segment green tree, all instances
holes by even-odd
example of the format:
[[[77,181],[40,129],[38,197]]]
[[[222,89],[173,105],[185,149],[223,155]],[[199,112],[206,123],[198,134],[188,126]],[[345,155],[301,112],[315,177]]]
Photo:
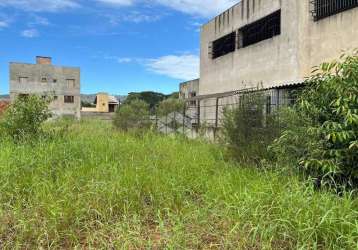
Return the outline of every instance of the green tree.
[[[162,94],[163,93],[152,92],[148,91],[150,92],[129,93],[129,94],[124,103],[125,104],[129,104],[134,101],[139,100],[146,102],[149,106],[150,110],[154,110],[160,102],[166,99],[166,95]]]
[[[159,104],[157,111],[158,115],[165,116],[169,114],[174,112],[178,112],[183,113],[184,108],[185,104],[182,100],[178,99],[171,98],[164,100]]]
[[[151,125],[150,117],[149,112],[149,105],[144,101],[136,99],[138,100],[133,100],[129,103],[122,105],[116,112],[114,119],[114,123],[115,127],[125,131],[146,129],[150,127]]]

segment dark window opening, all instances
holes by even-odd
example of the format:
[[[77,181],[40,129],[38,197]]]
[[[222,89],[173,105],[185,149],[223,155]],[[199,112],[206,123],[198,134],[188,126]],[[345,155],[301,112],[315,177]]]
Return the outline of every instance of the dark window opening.
[[[53,79],[53,83],[57,83],[57,79]]]
[[[269,39],[273,37],[281,34],[281,9],[261,19],[239,29],[239,47],[246,47],[264,40]]]
[[[22,99],[27,99],[29,96],[29,94],[19,94],[18,97]]]
[[[74,103],[74,96],[64,96],[64,102],[67,103]]]
[[[225,36],[213,42],[212,57],[214,59],[223,56],[227,54],[235,51],[236,32],[232,32],[232,33]]]
[[[46,83],[47,82],[47,78],[46,77],[42,77],[41,80],[42,83]]]
[[[314,20],[316,21],[339,13],[353,8],[358,7],[358,0],[313,0],[310,2],[314,4],[313,13]]]

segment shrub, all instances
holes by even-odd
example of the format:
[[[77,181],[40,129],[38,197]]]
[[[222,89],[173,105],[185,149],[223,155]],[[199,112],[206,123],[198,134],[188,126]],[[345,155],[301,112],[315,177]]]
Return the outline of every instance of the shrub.
[[[236,108],[225,108],[224,111],[223,134],[224,141],[229,144],[229,151],[232,156],[241,162],[248,163],[260,163],[262,159],[269,157],[267,148],[273,141],[278,132],[274,117],[274,115],[265,115],[264,111],[265,105],[265,96],[261,92],[246,94],[240,98],[240,102]]]
[[[136,130],[140,130],[149,128],[151,124],[150,120],[149,109],[149,105],[145,102],[141,100],[132,100],[131,102],[120,107],[116,112],[114,119],[114,123],[115,127],[125,131],[132,130],[130,129]]]
[[[30,95],[23,97],[18,97],[13,104],[9,106],[5,113],[3,118],[0,124],[0,130],[5,134],[9,136],[16,141],[39,136],[43,133],[42,124],[51,117],[51,113],[48,106],[50,99],[44,99],[38,96],[34,95]]]
[[[157,114],[161,116],[165,116],[171,113],[176,112],[183,113],[184,108],[185,104],[182,100],[173,98],[170,98],[165,100],[160,103],[157,110]]]
[[[322,64],[306,82],[306,87],[299,99],[295,107],[290,111],[292,115],[284,122],[288,122],[288,127],[284,131],[279,139],[273,144],[272,148],[279,159],[285,159],[289,155],[293,164],[298,163],[297,165],[312,177],[328,181],[330,184],[332,180],[337,184],[351,185],[358,182],[358,169],[357,165],[358,159],[358,57],[356,52],[351,56],[342,56],[340,61],[336,61]]]

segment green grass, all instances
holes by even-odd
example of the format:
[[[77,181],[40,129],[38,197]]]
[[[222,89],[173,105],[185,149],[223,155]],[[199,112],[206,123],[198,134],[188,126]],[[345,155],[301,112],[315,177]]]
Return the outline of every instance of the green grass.
[[[297,178],[278,171],[263,171],[241,167],[225,161],[219,147],[201,142],[149,134],[137,136],[114,131],[109,124],[89,121],[72,125],[66,137],[29,144],[16,145],[8,141],[0,142],[0,249],[35,249],[40,248],[63,249],[73,248],[126,249],[358,249],[358,201],[348,193],[340,197],[327,192],[314,192],[312,186],[300,182]]]

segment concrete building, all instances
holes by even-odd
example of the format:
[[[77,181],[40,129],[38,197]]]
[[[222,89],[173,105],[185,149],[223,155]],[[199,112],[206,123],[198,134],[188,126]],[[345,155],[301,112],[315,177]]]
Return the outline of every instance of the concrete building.
[[[339,57],[343,51],[348,51],[358,47],[358,4],[358,0],[241,0],[238,4],[227,10],[210,21],[201,28],[200,85],[197,99],[205,106],[215,105],[215,103],[224,104],[235,102],[235,94],[245,89],[268,89],[272,98],[271,103],[280,103],[279,97],[290,95],[290,90],[304,81],[305,77],[309,76],[313,67]],[[214,108],[201,108],[200,114],[202,119],[210,119],[214,120],[216,113]]]
[[[179,89],[179,98],[181,99],[185,99],[195,97],[198,95],[199,91],[199,79],[196,79],[194,80],[181,83]]]
[[[82,112],[88,112],[107,113],[112,113],[116,111],[120,104],[116,97],[109,95],[106,93],[98,93],[94,101],[94,104],[97,106],[94,108],[90,108],[84,107],[82,108]]]
[[[36,59],[36,64],[18,63],[10,63],[10,95],[11,101],[14,101],[17,96],[34,94],[44,96],[52,96],[53,100],[50,107],[55,117],[62,116],[70,116],[80,119],[80,68],[74,67],[65,67],[52,65],[52,59],[48,57],[42,57],[38,56]]]
[[[194,98],[199,94],[199,89],[200,81],[199,79],[195,79],[195,80],[184,82],[180,84],[179,91],[179,98],[183,100],[187,99]],[[186,117],[187,117],[192,120],[191,121],[191,125],[192,124],[195,126],[197,124],[197,120],[196,118],[198,114],[197,106],[197,102],[196,100],[192,100],[186,103]]]

